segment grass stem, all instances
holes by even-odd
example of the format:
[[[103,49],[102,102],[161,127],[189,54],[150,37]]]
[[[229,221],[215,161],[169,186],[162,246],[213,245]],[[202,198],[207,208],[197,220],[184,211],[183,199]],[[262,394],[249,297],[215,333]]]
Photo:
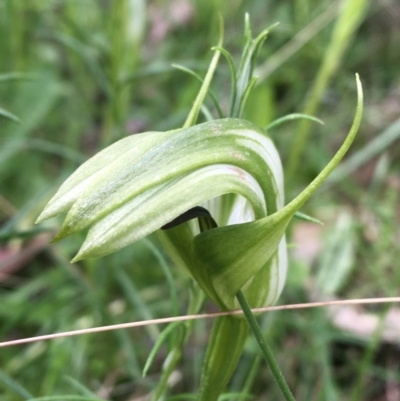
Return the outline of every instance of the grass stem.
[[[271,350],[265,340],[262,334],[260,327],[257,322],[241,290],[239,290],[236,297],[243,311],[248,323],[251,330],[259,346],[263,356],[270,368],[274,377],[284,396],[286,401],[295,401],[295,399],[273,355]]]

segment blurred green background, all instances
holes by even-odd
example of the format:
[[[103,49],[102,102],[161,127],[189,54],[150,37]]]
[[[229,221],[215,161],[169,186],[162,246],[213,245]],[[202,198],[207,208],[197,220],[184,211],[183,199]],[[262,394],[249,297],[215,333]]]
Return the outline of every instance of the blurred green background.
[[[362,126],[350,153],[321,190],[308,202],[303,211],[324,221],[323,226],[297,220],[290,226],[289,239],[291,256],[288,280],[280,304],[336,299],[400,296],[400,3],[396,0],[279,0],[169,0],[0,0],[0,127],[0,341],[62,331],[174,315],[171,293],[177,294],[180,314],[185,314],[188,297],[188,279],[174,267],[153,236],[105,258],[69,264],[83,239],[78,235],[51,246],[49,241],[62,220],[34,226],[36,217],[63,180],[90,156],[122,136],[150,130],[168,130],[182,125],[200,85],[194,78],[170,66],[176,62],[204,75],[217,38],[219,11],[225,22],[225,47],[238,59],[242,49],[244,14],[249,12],[253,34],[279,21],[259,53],[257,74],[260,80],[248,103],[247,118],[263,126],[287,113],[306,112],[325,120],[324,126],[293,121],[271,132],[281,154],[286,172],[286,198],[290,200],[325,166],[345,136],[354,114],[356,98],[354,73],[359,72],[364,87],[365,109]],[[400,310],[397,306],[371,306],[275,312],[258,317],[297,400],[400,400]],[[0,349],[0,401],[30,400],[35,397],[52,396],[61,401],[68,395],[101,397],[106,400],[149,400],[158,380],[167,349],[162,347],[145,379],[140,372],[162,327],[150,327],[81,336]],[[226,399],[277,400],[281,397],[251,338],[230,387],[229,392],[247,392]],[[198,321],[170,383],[170,400],[175,394],[196,392],[211,321]],[[229,103],[229,67],[222,59],[212,85],[224,107]],[[167,286],[166,271],[173,275],[174,287]],[[21,121],[17,122],[4,118],[11,113]],[[215,309],[206,304],[207,312]]]

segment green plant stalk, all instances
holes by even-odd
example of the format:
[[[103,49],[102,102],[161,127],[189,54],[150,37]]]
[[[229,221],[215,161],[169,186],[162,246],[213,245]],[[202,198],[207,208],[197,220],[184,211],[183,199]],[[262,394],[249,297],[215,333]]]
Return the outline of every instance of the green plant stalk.
[[[14,122],[20,122],[20,120],[17,116],[10,112],[0,107],[0,117],[1,117],[5,118]]]
[[[180,360],[182,355],[180,346],[174,346],[168,354],[166,358],[163,366],[163,370],[154,393],[151,399],[153,401],[160,401],[164,399],[165,392],[168,388],[168,381],[177,364]]]
[[[103,146],[109,145],[110,142],[121,138],[122,124],[126,116],[130,100],[130,92],[128,87],[123,84],[124,78],[124,74],[132,73],[138,58],[139,37],[129,38],[128,29],[130,11],[129,8],[133,6],[130,5],[128,0],[120,0],[113,3],[110,17],[109,36],[110,40],[109,67],[108,73],[110,86],[110,92],[106,107],[106,117],[103,132]]]
[[[111,48],[109,56],[109,72],[110,92],[106,108],[105,126],[103,132],[103,145],[107,145],[114,136],[115,140],[115,132],[116,126],[121,119],[122,110],[118,107],[120,102],[121,92],[121,87],[119,84],[120,71],[122,67],[122,62],[126,21],[127,4],[126,0],[121,0],[113,3],[110,18],[110,24],[109,35],[111,44]]]
[[[6,2],[8,10],[8,15],[9,19],[8,23],[8,27],[10,31],[10,53],[12,62],[8,67],[17,71],[23,71],[26,63],[24,51],[24,29],[25,25],[28,21],[25,20],[24,9],[24,2],[20,0],[15,0]]]
[[[349,399],[352,401],[362,400],[364,397],[366,379],[368,372],[373,362],[374,357],[381,340],[384,328],[385,318],[389,310],[389,306],[386,306],[384,310],[380,314],[379,321],[375,330],[362,357],[356,380]]]
[[[328,85],[331,78],[337,69],[350,42],[353,34],[361,22],[367,7],[367,0],[346,0],[341,13],[336,23],[329,46],[325,54],[322,64],[312,87],[306,104],[303,111],[304,114],[313,115],[316,113],[322,96]],[[299,162],[309,135],[311,122],[303,119],[299,124],[299,128],[294,138],[289,155],[286,173],[286,177],[289,183],[293,178],[293,174],[298,170]]]
[[[156,341],[148,357],[145,365],[142,372],[142,376],[145,377],[150,367],[161,347],[166,341],[168,337],[181,323],[182,322],[173,322],[165,327],[165,329],[161,332]]]
[[[195,124],[202,104],[206,96],[209,91],[209,87],[219,60],[220,54],[220,50],[215,50],[215,52],[206,75],[203,82],[198,94],[196,98],[189,114],[182,128],[187,128]],[[222,46],[223,38],[223,20],[219,15],[219,34],[218,47]]]
[[[216,318],[213,326],[204,362],[200,386],[197,398],[197,401],[217,401],[220,395],[224,390],[236,367],[242,352],[248,333],[248,325],[246,320],[228,316]]]
[[[216,319],[213,326],[204,362],[199,391],[197,397],[197,401],[217,401],[222,392],[224,391],[233,373],[236,368],[243,350],[244,345],[248,335],[248,327],[245,320],[229,316],[225,316]],[[207,231],[213,224],[211,223],[207,229],[207,224],[199,224],[201,232]]]
[[[304,24],[307,22],[298,23],[298,26],[305,26],[302,30],[297,33],[288,43],[283,46],[263,63],[261,66],[257,68],[256,73],[258,77],[258,85],[262,82],[278,69],[283,64],[311,40],[333,20],[337,15],[339,11],[338,8],[338,4],[341,0],[336,0],[329,5],[329,6],[307,25]],[[304,9],[303,0],[294,3],[299,6],[297,8]],[[306,4],[310,0],[305,0]],[[297,10],[295,13],[297,18]],[[308,22],[309,17],[307,17]]]
[[[260,354],[257,354],[254,359],[252,363],[248,372],[248,374],[243,386],[242,390],[243,396],[238,399],[238,401],[244,401],[248,398],[247,397],[246,395],[251,393],[250,392],[251,388],[256,378],[256,376],[259,370],[260,365],[262,361],[262,358]]]
[[[177,332],[171,334],[172,339],[169,352],[165,361],[161,375],[151,399],[153,401],[159,401],[163,399],[168,389],[168,381],[171,375],[182,358],[182,351],[188,339],[194,322],[192,320],[177,328]],[[200,288],[196,287],[188,305],[187,315],[198,314],[203,304],[204,295]]]
[[[277,363],[274,358],[272,353],[264,338],[260,328],[245,298],[241,290],[239,290],[236,296],[239,303],[243,311],[249,326],[259,346],[263,356],[269,366],[274,377],[284,396],[286,401],[295,401],[294,397]]]

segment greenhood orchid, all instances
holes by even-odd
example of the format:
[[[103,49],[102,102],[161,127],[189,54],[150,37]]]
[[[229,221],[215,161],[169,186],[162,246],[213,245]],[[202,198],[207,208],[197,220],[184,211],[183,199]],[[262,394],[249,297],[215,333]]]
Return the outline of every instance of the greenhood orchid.
[[[166,246],[183,267],[195,278],[206,293],[223,309],[233,309],[235,293],[246,285],[250,304],[254,306],[274,303],[283,287],[287,266],[284,233],[288,223],[296,211],[322,182],[344,154],[356,133],[361,116],[361,91],[358,109],[350,134],[334,159],[302,194],[284,208],[282,167],[276,148],[263,130],[248,121],[237,119],[221,119],[186,128],[165,132],[149,132],[128,137],[117,142],[87,161],[64,183],[39,217],[38,222],[68,211],[67,217],[56,239],[61,239],[90,226],[86,240],[74,260],[102,256],[115,251],[159,229],[193,207],[203,204],[209,211],[220,227],[201,233],[193,222],[186,222],[163,235]]]
[[[252,39],[246,19],[246,44],[237,74],[229,54],[222,47],[222,36],[196,101],[183,128],[165,132],[148,132],[127,137],[115,143],[88,160],[69,177],[50,201],[38,218],[38,222],[67,212],[64,224],[54,240],[59,240],[79,231],[88,229],[87,237],[73,261],[105,255],[117,251],[157,230],[165,248],[177,265],[181,267],[222,310],[238,309],[237,293],[243,294],[251,308],[271,305],[277,300],[284,286],[287,268],[287,256],[285,231],[292,217],[323,182],[340,161],[352,143],[360,124],[362,113],[362,88],[357,75],[358,102],[354,121],[346,140],[327,166],[302,193],[285,206],[283,171],[278,151],[264,129],[241,118],[248,94],[256,80],[252,77],[255,56],[268,31]],[[216,400],[229,379],[236,365],[249,330],[242,319],[227,317],[216,322],[205,361],[199,400]],[[230,66],[232,79],[232,99],[228,118],[222,118],[195,125],[220,54],[226,57]]]
[[[150,132],[127,137],[104,150],[81,166],[61,187],[39,217],[40,221],[68,211],[67,217],[56,239],[61,239],[80,230],[90,227],[85,241],[74,261],[89,257],[99,257],[115,251],[159,229],[193,207],[201,205],[210,211],[219,226],[247,223],[274,214],[283,207],[283,174],[279,156],[272,142],[262,129],[247,121],[236,119],[222,119],[183,129],[166,132]],[[163,233],[166,242],[186,229],[186,248],[180,251],[190,254],[190,260],[183,266],[199,283],[207,294],[222,308],[233,308],[232,300],[220,291],[224,288],[207,277],[207,267],[197,266],[196,252],[203,259],[208,259],[201,249],[210,247],[201,241],[192,241],[201,233],[193,221],[171,229],[172,234]],[[264,292],[262,305],[269,295],[268,303],[274,302],[282,287],[286,272],[286,250],[284,237],[280,234],[279,243],[274,248],[272,253],[263,258],[263,265],[268,264],[267,272],[263,273]],[[261,267],[257,265],[249,275],[244,275],[240,287],[249,281]],[[181,241],[177,240],[175,246],[182,248]],[[220,278],[229,285],[230,279]],[[271,285],[265,287],[266,279]],[[231,253],[228,248],[222,252]]]

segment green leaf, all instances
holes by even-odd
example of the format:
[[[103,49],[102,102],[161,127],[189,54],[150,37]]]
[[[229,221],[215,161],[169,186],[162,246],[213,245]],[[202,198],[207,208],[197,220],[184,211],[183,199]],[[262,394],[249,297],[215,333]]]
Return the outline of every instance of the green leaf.
[[[40,227],[41,228],[23,230],[21,231],[8,230],[3,232],[4,231],[0,231],[0,243],[8,241],[11,239],[17,238],[21,238],[21,239],[34,237],[41,233],[53,231],[54,230],[50,228]]]
[[[324,223],[320,220],[311,216],[308,215],[301,212],[297,212],[293,215],[297,218],[306,221],[321,225],[324,225]]]
[[[249,331],[247,323],[244,319],[239,319],[229,316],[225,316],[216,319],[213,326],[204,362],[200,388],[199,388],[197,400],[202,401],[216,401],[225,388],[235,368],[242,353],[243,347]]]
[[[0,74],[0,84],[4,82],[16,81],[27,80],[35,80],[37,77],[33,74],[17,72],[9,72],[11,73]]]
[[[204,80],[199,92],[195,100],[192,108],[183,126],[183,128],[189,127],[195,124],[202,104],[209,90],[210,85],[219,60],[220,55],[220,51],[216,50],[215,52]],[[219,15],[219,36],[218,47],[221,47],[223,42],[223,30],[224,30],[222,17]]]
[[[255,64],[255,60],[259,50],[267,36],[269,32],[276,24],[275,24],[261,32],[254,40],[253,40],[250,28],[249,15],[246,13],[245,20],[245,31],[244,35],[245,39],[245,44],[236,76],[236,89],[232,94],[231,106],[229,115],[232,117],[242,117],[248,96],[255,83],[256,79],[253,75]]]
[[[323,125],[323,121],[319,119],[309,115],[300,113],[294,113],[285,116],[276,120],[271,123],[266,127],[265,128],[266,131],[269,131],[286,122],[291,121],[298,119],[304,119],[313,121]]]
[[[20,122],[20,119],[16,116],[10,112],[0,107],[0,116],[15,122]]]
[[[197,73],[190,69],[181,65],[177,64],[172,64],[172,67],[176,68],[194,77],[202,84],[204,84],[204,81]],[[215,94],[211,89],[212,88],[208,88],[208,93],[213,101],[215,107],[218,113],[219,118],[223,118],[224,116],[222,110]],[[218,48],[216,49],[221,52],[222,51]],[[217,50],[215,49],[213,48],[212,50]]]
[[[168,337],[173,331],[173,330],[183,323],[181,322],[174,322],[168,325],[167,325],[165,329],[161,332],[156,341],[146,361],[145,365],[143,369],[142,376],[144,377],[146,376],[149,369],[155,358],[161,347]]]
[[[9,376],[2,370],[0,368],[0,382],[1,382],[7,387],[11,389],[16,393],[22,398],[26,400],[33,398],[33,397],[24,387],[14,380]]]

